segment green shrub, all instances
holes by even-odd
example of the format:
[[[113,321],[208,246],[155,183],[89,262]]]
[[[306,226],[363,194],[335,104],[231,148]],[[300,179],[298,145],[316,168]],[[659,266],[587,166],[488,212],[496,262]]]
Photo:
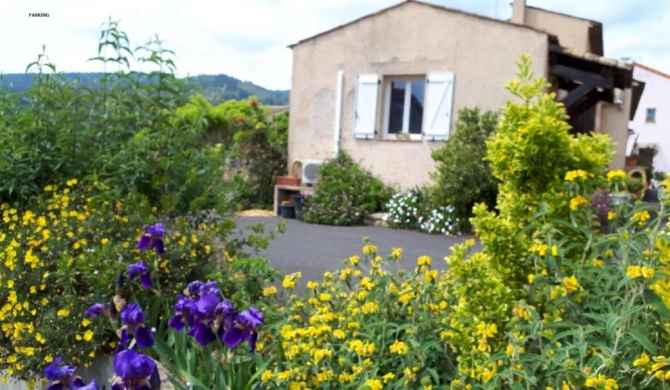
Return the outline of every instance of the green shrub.
[[[177,116],[179,123],[200,126],[203,136],[202,142],[208,145],[215,145],[219,153],[219,164],[225,169],[226,189],[236,207],[241,209],[256,208],[272,208],[275,178],[286,171],[288,131],[288,112],[271,116],[267,107],[260,105],[255,97],[242,101],[228,101],[212,107],[201,95],[196,95],[185,105],[177,109]]]
[[[110,21],[103,29],[97,56],[91,60],[104,66],[104,75],[97,84],[84,87],[81,83],[68,83],[43,52],[27,69],[36,73],[31,88],[23,94],[0,92],[0,126],[3,130],[0,135],[0,200],[16,204],[28,201],[39,194],[47,184],[63,182],[74,177],[101,181],[126,193],[137,191],[145,195],[150,202],[168,213],[177,214],[200,208],[231,207],[218,197],[225,189],[222,168],[224,157],[216,147],[204,143],[203,127],[195,121],[187,123],[175,116],[176,109],[186,103],[187,83],[177,78],[172,54],[156,38],[137,48],[131,47],[127,35],[118,28],[118,23]],[[132,71],[130,62],[143,64],[143,72]]]
[[[435,184],[431,189],[432,194],[439,206],[450,206],[454,208],[454,215],[460,222],[458,229],[464,231],[470,231],[469,219],[472,215],[472,208],[477,203],[483,202],[490,208],[495,207],[498,183],[492,174],[489,164],[484,158],[486,154],[486,140],[494,133],[497,120],[497,113],[491,111],[482,113],[477,109],[466,109],[459,110],[458,119],[455,131],[442,147],[433,151],[432,157],[436,164],[436,171],[431,174]]]
[[[331,225],[361,225],[371,213],[382,210],[391,196],[393,190],[358,165],[346,153],[341,152],[336,158],[327,162],[319,167],[320,178],[314,194],[306,198],[303,214],[304,222]]]

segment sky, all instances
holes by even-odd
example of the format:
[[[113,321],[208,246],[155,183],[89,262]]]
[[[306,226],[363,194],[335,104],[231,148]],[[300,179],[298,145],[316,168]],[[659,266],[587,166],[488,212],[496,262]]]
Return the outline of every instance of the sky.
[[[45,44],[47,58],[62,72],[100,72],[104,70],[102,63],[87,60],[96,56],[102,25],[110,19],[119,22],[119,29],[126,33],[133,48],[144,44],[157,35],[165,48],[174,51],[178,75],[224,74],[271,89],[290,89],[292,60],[291,50],[286,46],[397,3],[403,0],[115,0],[3,0],[0,10],[0,73],[23,73],[28,64],[36,60]],[[529,5],[603,22],[605,56],[616,59],[628,58],[670,74],[670,0],[526,0]],[[508,19],[511,14],[511,0],[425,0],[431,3],[499,19]],[[30,17],[28,13],[48,13],[48,17]]]

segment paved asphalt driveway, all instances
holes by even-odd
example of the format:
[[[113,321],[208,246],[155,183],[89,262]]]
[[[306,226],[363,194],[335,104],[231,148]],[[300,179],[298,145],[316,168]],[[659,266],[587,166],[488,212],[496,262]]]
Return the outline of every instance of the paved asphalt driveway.
[[[339,269],[342,261],[355,254],[362,255],[363,237],[368,237],[378,246],[380,254],[386,256],[395,247],[403,248],[404,254],[399,265],[407,269],[414,269],[418,256],[425,255],[431,256],[435,268],[443,269],[447,268],[443,258],[450,253],[449,247],[474,236],[465,235],[452,237],[372,226],[341,227],[307,224],[294,219],[284,219],[277,217],[236,217],[238,228],[248,224],[263,222],[268,230],[275,227],[282,221],[286,222],[285,233],[279,234],[262,255],[267,257],[273,266],[280,268],[284,273],[302,272],[303,280],[320,280],[325,270]]]

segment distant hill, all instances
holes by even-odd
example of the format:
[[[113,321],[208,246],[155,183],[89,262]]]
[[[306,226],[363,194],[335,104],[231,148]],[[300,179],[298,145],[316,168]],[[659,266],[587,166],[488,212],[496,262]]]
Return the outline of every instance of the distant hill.
[[[277,106],[288,105],[289,99],[289,90],[269,90],[247,81],[243,81],[223,74],[218,75],[201,75],[189,77],[187,81],[193,86],[193,93],[201,93],[211,104],[217,104],[229,100],[241,100],[253,95],[257,97],[262,104]],[[0,88],[12,92],[23,92],[30,88],[34,74],[11,74],[0,75]],[[81,80],[82,84],[97,83],[104,73],[62,73],[63,77],[69,81]]]

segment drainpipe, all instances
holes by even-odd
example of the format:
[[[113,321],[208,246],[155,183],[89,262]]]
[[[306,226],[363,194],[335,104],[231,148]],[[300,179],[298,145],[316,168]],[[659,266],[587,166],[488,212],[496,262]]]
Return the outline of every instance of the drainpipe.
[[[337,85],[335,107],[334,137],[334,143],[333,147],[334,157],[338,155],[340,149],[341,133],[341,117],[342,101],[343,83],[343,79],[344,71],[338,71],[337,78]]]

